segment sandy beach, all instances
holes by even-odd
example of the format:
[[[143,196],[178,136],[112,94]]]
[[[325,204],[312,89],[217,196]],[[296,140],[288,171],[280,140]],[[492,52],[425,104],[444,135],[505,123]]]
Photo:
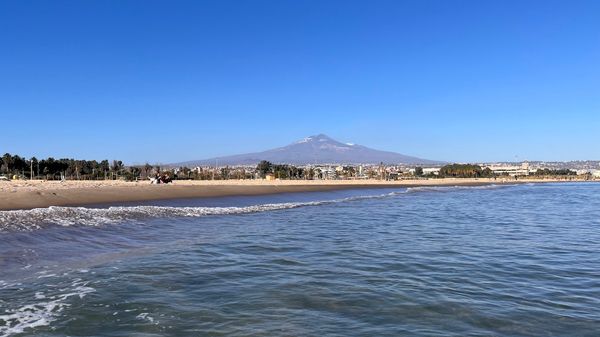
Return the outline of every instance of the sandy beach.
[[[114,181],[54,181],[28,180],[0,181],[0,210],[27,209],[54,206],[80,206],[94,204],[107,204],[131,201],[142,201],[166,199],[245,195],[259,195],[280,193],[322,191],[359,188],[397,187],[436,186],[463,186],[493,184],[510,184],[528,182],[547,182],[562,181],[553,179],[516,181],[508,179],[447,179],[385,181],[375,180],[315,180],[311,181],[297,180],[274,181],[256,180],[194,181],[176,181],[171,184],[163,185],[152,185],[147,181],[134,182]]]

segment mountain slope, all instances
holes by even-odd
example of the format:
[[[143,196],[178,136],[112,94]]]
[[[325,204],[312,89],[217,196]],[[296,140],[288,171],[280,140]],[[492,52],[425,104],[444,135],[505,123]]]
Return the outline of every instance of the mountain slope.
[[[374,164],[382,162],[386,164],[433,164],[441,162],[408,156],[397,153],[372,149],[359,145],[341,143],[323,134],[309,137],[286,146],[260,152],[219,157],[208,159],[191,161],[174,164],[179,166],[230,165],[254,165],[263,159],[275,163],[281,163],[298,165],[311,164]]]

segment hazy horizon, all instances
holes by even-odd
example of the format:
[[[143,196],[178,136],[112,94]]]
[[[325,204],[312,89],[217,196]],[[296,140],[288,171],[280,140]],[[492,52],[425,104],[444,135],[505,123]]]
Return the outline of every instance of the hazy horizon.
[[[383,1],[372,3],[353,1],[307,2],[275,1],[241,2],[180,1],[175,3],[124,1],[1,2],[0,25],[7,34],[0,36],[0,42],[5,52],[0,54],[0,108],[5,126],[0,151],[24,156],[122,160],[128,163],[171,163],[267,150],[322,132],[339,141],[360,144],[371,148],[440,161],[461,162],[600,160],[597,131],[600,126],[600,70],[599,1],[527,1],[485,2]]]

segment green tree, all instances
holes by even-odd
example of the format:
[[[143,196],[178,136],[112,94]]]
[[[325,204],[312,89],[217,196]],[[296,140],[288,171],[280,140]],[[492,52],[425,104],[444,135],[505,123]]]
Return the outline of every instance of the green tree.
[[[483,171],[479,165],[467,164],[450,164],[444,166],[440,169],[439,176],[442,177],[447,177],[470,178],[475,178],[483,176]]]
[[[143,168],[146,178],[147,176],[148,178],[150,171],[151,173],[152,167],[153,166],[148,163],[145,163],[144,167]]]
[[[261,178],[265,178],[266,174],[271,172],[273,165],[268,161],[263,160],[259,162],[256,169],[259,174]]]
[[[5,153],[2,157],[2,168],[5,173],[10,173],[11,165],[12,161],[12,157],[9,153]]]

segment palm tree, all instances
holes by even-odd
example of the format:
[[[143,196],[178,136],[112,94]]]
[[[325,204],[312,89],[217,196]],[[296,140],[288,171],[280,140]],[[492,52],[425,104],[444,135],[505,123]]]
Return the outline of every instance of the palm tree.
[[[152,165],[151,165],[148,163],[147,162],[144,166],[144,168],[145,176],[148,177],[149,173],[152,169]]]
[[[12,157],[9,153],[5,153],[2,158],[3,167],[5,168],[5,173],[10,173],[11,165],[12,161]]]

